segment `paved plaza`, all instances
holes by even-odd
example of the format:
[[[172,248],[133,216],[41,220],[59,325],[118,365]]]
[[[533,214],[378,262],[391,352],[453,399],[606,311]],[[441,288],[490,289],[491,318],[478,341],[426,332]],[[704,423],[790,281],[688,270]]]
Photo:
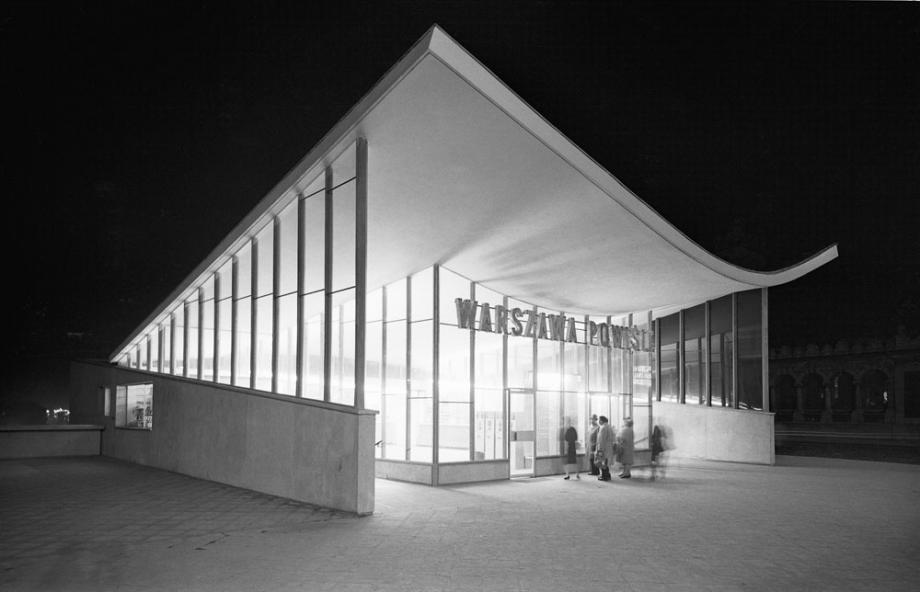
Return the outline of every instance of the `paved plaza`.
[[[672,463],[665,479],[652,481],[644,470],[634,471],[634,479],[605,482],[548,477],[438,488],[378,480],[375,515],[361,518],[198,479],[100,457],[0,461],[0,590],[157,591],[165,590],[250,591],[450,591],[454,590],[537,591],[709,591],[762,590],[917,591],[920,572],[920,465],[779,456],[775,467],[699,462]]]

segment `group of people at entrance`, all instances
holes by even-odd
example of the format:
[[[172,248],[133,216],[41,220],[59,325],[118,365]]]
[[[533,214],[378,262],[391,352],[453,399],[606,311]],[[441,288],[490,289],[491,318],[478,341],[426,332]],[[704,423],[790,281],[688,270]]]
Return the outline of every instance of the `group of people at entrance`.
[[[588,433],[586,454],[589,465],[589,475],[597,476],[600,481],[611,481],[611,469],[617,465],[621,467],[619,477],[625,479],[631,478],[631,467],[634,461],[634,437],[632,420],[627,418],[619,432],[612,428],[606,416],[591,415]],[[576,479],[580,479],[576,453],[577,443],[577,431],[569,424],[563,434],[566,443],[565,474],[564,479],[570,479],[571,473],[575,473]]]

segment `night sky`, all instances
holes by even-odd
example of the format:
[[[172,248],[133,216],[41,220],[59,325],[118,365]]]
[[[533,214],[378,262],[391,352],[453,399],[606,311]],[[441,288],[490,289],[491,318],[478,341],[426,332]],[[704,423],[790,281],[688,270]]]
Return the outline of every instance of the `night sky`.
[[[355,4],[187,2],[171,6],[163,2],[12,2],[0,8],[0,62],[4,103],[3,186],[6,193],[6,325],[2,395],[6,400],[28,398],[53,406],[67,401],[64,359],[107,356],[435,22],[549,121],[691,239],[735,264],[764,271],[787,267],[835,242],[840,258],[803,279],[770,291],[772,345],[893,337],[900,325],[911,336],[920,332],[920,4],[907,2],[758,4],[569,2],[405,2]]]

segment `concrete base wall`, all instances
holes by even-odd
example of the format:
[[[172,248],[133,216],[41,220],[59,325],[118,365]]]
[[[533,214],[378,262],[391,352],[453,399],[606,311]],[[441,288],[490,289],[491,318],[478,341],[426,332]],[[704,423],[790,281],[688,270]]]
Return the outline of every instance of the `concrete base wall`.
[[[362,514],[372,513],[374,506],[374,411],[357,411],[350,407],[265,393],[107,365],[74,362],[71,368],[72,407],[80,417],[95,417],[106,426],[102,442],[102,454],[117,458],[326,507]],[[98,394],[100,386],[109,386],[114,393],[116,384],[153,383],[153,430],[115,428],[113,418],[104,417]]]
[[[376,476],[381,478],[430,485],[433,483],[433,466],[430,464],[406,461],[400,461],[377,459],[375,471]]]
[[[774,428],[774,413],[684,405],[673,403],[655,402],[653,412],[655,423],[666,428],[668,453],[672,457],[775,465]]]
[[[70,425],[0,426],[0,459],[72,456],[95,456],[100,454],[101,432],[103,428],[101,425]]]
[[[447,463],[439,465],[439,485],[444,485],[509,479],[509,462],[504,460],[463,463]]]

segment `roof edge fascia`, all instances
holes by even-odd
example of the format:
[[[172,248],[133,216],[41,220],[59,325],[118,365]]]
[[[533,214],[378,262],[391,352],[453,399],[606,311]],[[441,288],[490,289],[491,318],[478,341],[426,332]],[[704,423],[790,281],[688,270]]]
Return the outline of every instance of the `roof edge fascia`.
[[[754,271],[734,265],[714,255],[685,235],[586,153],[504,83],[496,75],[439,27],[434,27],[431,33],[431,52],[548,148],[581,173],[596,186],[664,240],[703,266],[729,279],[756,287],[769,287],[783,284],[803,276],[837,257],[836,243],[830,245],[811,257],[785,268],[772,271]]]

